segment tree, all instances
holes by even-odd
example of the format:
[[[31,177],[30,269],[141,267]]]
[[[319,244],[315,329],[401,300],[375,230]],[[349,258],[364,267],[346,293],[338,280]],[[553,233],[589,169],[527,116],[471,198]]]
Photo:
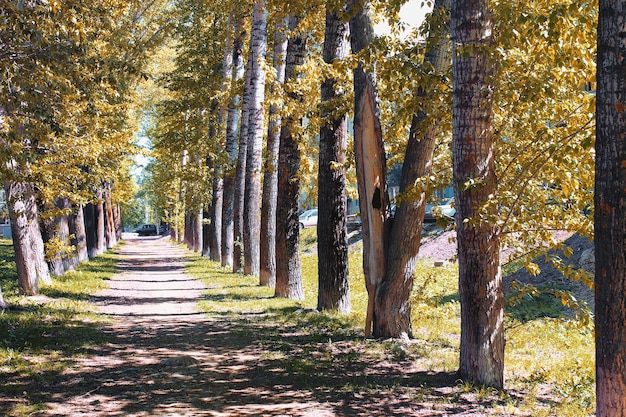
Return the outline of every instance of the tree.
[[[400,197],[390,233],[386,256],[385,277],[378,287],[376,295],[374,334],[379,337],[400,337],[412,334],[411,317],[411,293],[416,262],[421,240],[423,221],[429,188],[423,184],[423,179],[431,175],[433,155],[441,122],[436,107],[425,102],[438,102],[436,98],[442,96],[440,89],[442,83],[440,74],[446,74],[451,64],[451,53],[448,35],[449,31],[448,16],[450,8],[450,0],[436,0],[433,12],[429,19],[429,29],[424,61],[427,71],[432,71],[433,76],[422,82],[415,94],[419,100],[413,114],[405,153],[400,185]]]
[[[239,121],[239,114],[240,94],[233,92],[233,96],[228,103],[228,111],[226,131],[226,138],[225,149],[228,159],[224,173],[223,193],[222,234],[221,262],[222,266],[229,266],[234,268],[234,229],[235,197],[235,167],[238,159],[237,132],[237,128]],[[232,85],[236,85],[244,76],[244,65],[243,44],[246,33],[243,29],[243,18],[238,18],[234,31],[235,35],[232,51]]]
[[[624,25],[626,21],[626,2],[622,0],[600,0],[599,6],[597,52],[596,154],[595,211],[595,329],[596,351],[596,416],[601,417],[613,417],[626,416],[626,245],[625,239],[626,233],[626,147],[626,42],[624,38]]]
[[[379,283],[384,279],[389,211],[386,176],[386,158],[383,142],[378,91],[376,85],[376,76],[372,69],[366,69],[362,60],[354,71],[354,144],[363,240],[363,266],[368,294],[368,304],[365,329],[366,336],[371,333],[371,324],[374,319],[374,310],[376,289]],[[369,1],[362,2],[350,0],[348,4],[352,14],[350,21],[350,38],[352,53],[359,54],[373,41],[374,34],[371,18],[371,5]]]
[[[281,92],[285,77],[285,64],[287,45],[287,37],[285,32],[288,26],[288,18],[282,18],[276,22],[274,32],[273,63],[276,78],[270,88],[271,96],[275,99],[270,103],[265,163],[263,181],[260,240],[260,268],[259,275],[260,285],[274,288],[276,284],[276,212],[278,185],[278,159],[280,140],[282,99]]]
[[[320,133],[320,142],[318,180],[318,222],[317,226],[318,246],[318,298],[317,309],[322,310],[337,310],[343,313],[349,313],[351,308],[349,293],[346,186],[346,174],[345,170],[347,139],[347,113],[344,106],[338,105],[343,87],[335,74],[328,76],[322,84],[321,91],[322,118],[323,124]],[[326,25],[323,55],[324,61],[331,65],[336,61],[345,60],[349,51],[349,24],[340,20],[338,11],[329,9],[326,13]]]
[[[300,151],[296,134],[297,126],[302,120],[290,113],[285,119],[281,129],[278,168],[278,187],[277,220],[276,243],[276,279],[275,296],[293,299],[303,299],[304,295],[299,252],[299,215],[298,208],[300,185],[299,181]],[[298,67],[304,64],[307,40],[303,34],[294,32],[300,21],[299,16],[291,16],[289,20],[289,28],[291,32],[287,48],[285,78],[287,83],[298,78]],[[298,101],[302,99],[297,90],[293,91],[288,88],[287,93],[289,100]]]
[[[244,221],[243,237],[244,249],[244,274],[259,276],[260,250],[261,183],[262,156],[265,106],[264,108],[266,74],[265,73],[265,64],[267,41],[267,12],[264,0],[255,0],[254,7],[251,36],[249,65],[251,65],[250,94],[248,134],[248,147],[246,155],[247,160],[246,165],[245,196],[243,217]]]
[[[495,193],[496,189],[495,152],[493,137],[493,94],[495,86],[496,64],[491,54],[494,45],[493,20],[486,1],[453,0],[451,8],[451,21],[452,39],[455,46],[453,58],[453,179],[455,188],[459,273],[459,288],[461,307],[460,377],[479,384],[503,388],[504,350],[504,301],[502,289],[500,262],[500,244],[497,226],[493,219],[496,215]]]

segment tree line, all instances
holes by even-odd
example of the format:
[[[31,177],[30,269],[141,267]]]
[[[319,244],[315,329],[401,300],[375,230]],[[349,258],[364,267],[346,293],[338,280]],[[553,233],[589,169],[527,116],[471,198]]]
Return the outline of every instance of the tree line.
[[[148,185],[163,219],[170,224],[173,237],[236,272],[259,276],[259,284],[274,287],[276,297],[303,298],[299,253],[299,211],[302,194],[313,196],[318,205],[319,309],[350,311],[345,196],[358,194],[363,240],[363,268],[369,295],[366,333],[378,337],[411,337],[411,293],[425,207],[437,188],[452,185],[455,194],[461,310],[460,376],[477,383],[503,388],[504,340],[501,262],[519,259],[535,273],[534,256],[557,244],[551,231],[566,230],[594,237],[596,244],[596,331],[598,359],[598,415],[623,415],[624,405],[624,322],[623,223],[624,43],[619,34],[625,11],[623,1],[602,0],[599,7],[584,1],[486,1],[438,0],[421,28],[402,38],[391,36],[402,28],[398,15],[402,2],[314,0],[289,3],[266,0],[246,2],[181,0],[172,4],[132,3],[136,10],[120,7],[116,16],[87,23],[82,20],[103,10],[96,0],[88,12],[77,5],[14,3],[2,15],[12,19],[20,37],[3,36],[3,45],[11,46],[6,74],[34,74],[18,87],[7,77],[1,109],[7,183],[17,183],[16,196],[33,195],[49,213],[70,213],[70,207],[106,206],[107,191],[124,185],[119,159],[129,154],[133,124],[131,95],[141,92],[151,97],[141,108],[154,149]],[[400,193],[392,199],[388,195],[387,169],[401,165]],[[375,36],[373,22],[384,17],[392,23],[392,35]],[[144,64],[151,53],[166,70],[147,74]],[[593,284],[592,275],[565,268],[568,277]],[[22,13],[31,13],[43,22],[33,29],[30,22]],[[514,255],[501,261],[504,246]],[[563,295],[565,304],[576,301]]]

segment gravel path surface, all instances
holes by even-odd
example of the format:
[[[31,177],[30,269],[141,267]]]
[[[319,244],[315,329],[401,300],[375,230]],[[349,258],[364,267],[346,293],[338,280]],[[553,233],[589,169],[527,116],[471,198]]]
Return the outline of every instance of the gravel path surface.
[[[119,251],[123,259],[119,265],[119,271],[110,282],[110,288],[92,298],[102,313],[113,319],[104,329],[110,341],[94,348],[95,354],[84,358],[58,378],[50,389],[52,400],[47,403],[49,410],[36,415],[101,417],[110,416],[250,416],[273,415],[329,416],[323,405],[301,392],[291,395],[281,391],[282,400],[277,403],[270,389],[274,383],[264,372],[256,369],[264,351],[233,332],[231,319],[212,319],[196,310],[196,304],[202,297],[203,284],[184,273],[183,260],[188,252],[164,238],[128,238]]]

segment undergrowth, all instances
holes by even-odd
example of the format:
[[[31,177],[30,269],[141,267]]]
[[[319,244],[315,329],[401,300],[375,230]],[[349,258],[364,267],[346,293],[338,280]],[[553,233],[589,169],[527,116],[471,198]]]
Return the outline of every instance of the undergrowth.
[[[414,379],[408,384],[402,375],[383,384],[385,389],[400,392],[417,400],[441,402],[450,405],[469,401],[490,415],[561,416],[587,416],[593,413],[595,400],[593,337],[591,330],[568,318],[552,299],[542,297],[506,306],[506,334],[505,379],[506,391],[500,392],[462,383],[455,376],[458,365],[460,333],[460,308],[458,292],[458,270],[455,264],[434,268],[431,262],[418,262],[411,300],[413,338],[410,342],[366,340],[363,336],[367,298],[362,270],[361,248],[357,245],[350,250],[350,287],[353,312],[345,316],[330,312],[319,313],[315,310],[317,298],[317,257],[314,246],[315,228],[303,230],[302,265],[305,299],[301,301],[274,298],[274,289],[259,286],[257,277],[238,275],[204,258],[195,257],[187,270],[204,281],[209,288],[200,308],[215,317],[226,316],[240,320],[242,335],[250,337],[253,332],[267,350],[267,359],[280,362],[297,376],[307,381],[313,372],[317,377],[309,383],[312,391],[359,391],[365,393],[372,389],[381,389],[381,384],[369,375],[367,370],[376,363],[389,361],[416,369],[423,379],[418,390]],[[359,376],[347,376],[343,384],[328,381],[325,376],[337,371],[338,367],[356,367],[361,369]],[[438,378],[446,378],[452,390],[436,392]],[[348,342],[351,347],[340,352],[331,347],[339,341]],[[300,334],[296,341],[285,335]],[[250,321],[254,321],[254,331],[250,330]]]
[[[17,277],[11,241],[3,238],[0,242],[0,284],[6,301],[16,308],[0,313],[0,332],[3,336],[0,340],[0,376],[4,401],[0,402],[0,414],[10,416],[20,416],[33,415],[41,410],[48,386],[77,358],[90,352],[93,347],[104,342],[104,337],[101,331],[102,317],[94,314],[92,305],[88,304],[88,297],[106,286],[106,280],[114,274],[116,254],[109,252],[80,266],[61,277],[54,277],[52,285],[40,288],[41,296],[23,297],[18,295]]]

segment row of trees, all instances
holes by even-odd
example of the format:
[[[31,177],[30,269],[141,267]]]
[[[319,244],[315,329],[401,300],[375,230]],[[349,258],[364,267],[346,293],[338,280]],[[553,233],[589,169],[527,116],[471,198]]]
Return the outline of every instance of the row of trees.
[[[268,0],[251,1],[92,2],[8,2],[0,13],[5,24],[0,32],[2,77],[0,116],[3,148],[1,169],[10,207],[23,292],[33,292],[31,283],[47,279],[38,224],[41,217],[48,243],[50,264],[59,271],[72,265],[60,253],[73,245],[81,248],[80,214],[85,215],[85,243],[94,229],[97,249],[116,240],[114,209],[129,190],[126,159],[132,150],[132,134],[137,128],[134,94],[141,91],[153,94],[146,111],[156,158],[150,173],[151,194],[172,227],[173,236],[236,271],[259,276],[261,285],[275,286],[276,295],[298,299],[303,297],[299,257],[298,209],[302,191],[318,190],[319,308],[349,311],[346,227],[346,188],[351,181],[358,185],[364,244],[364,269],[369,296],[367,332],[377,337],[411,336],[411,291],[425,204],[437,187],[452,184],[456,195],[461,309],[461,376],[478,383],[502,387],[504,359],[503,303],[499,251],[508,246],[533,270],[532,255],[553,243],[551,229],[564,229],[592,236],[593,224],[611,249],[598,243],[597,311],[599,415],[615,415],[624,408],[624,331],[623,270],[612,260],[623,258],[622,234],[624,101],[623,1],[603,0],[600,5],[600,36],[596,36],[597,10],[586,1],[496,1],[438,0],[422,29],[403,39],[373,36],[372,21],[383,16],[397,23],[401,1],[379,2],[310,0],[291,4]],[[392,219],[386,179],[387,167],[402,163],[400,192]],[[140,82],[151,77],[146,66],[149,53],[173,68],[160,74],[159,88]],[[594,85],[595,42],[599,40],[598,113],[588,85]],[[598,117],[598,174],[593,181],[594,121]],[[567,269],[570,277],[591,282],[593,277]],[[354,137],[348,137],[348,119],[354,122]],[[595,188],[597,211],[590,206]],[[91,217],[90,207],[103,213]]]
[[[259,276],[259,284],[273,286],[278,297],[303,298],[299,254],[298,209],[305,184],[314,184],[319,208],[318,242],[319,274],[318,308],[349,311],[346,222],[346,184],[357,182],[364,243],[364,270],[369,297],[366,332],[380,338],[412,336],[410,298],[426,203],[436,188],[452,184],[456,195],[462,317],[461,372],[464,378],[499,387],[503,386],[504,340],[500,252],[506,246],[533,271],[532,255],[555,243],[551,231],[559,228],[592,236],[593,144],[594,96],[588,86],[593,84],[596,11],[583,2],[497,2],[493,4],[438,1],[422,29],[403,39],[375,36],[372,21],[384,15],[394,22],[402,2],[300,2],[296,5],[268,1],[211,3],[186,0],[178,3],[179,21],[170,49],[174,68],[161,78],[167,99],[153,106],[154,190],[172,227],[172,236],[233,270]],[[387,166],[402,163],[400,190],[393,219],[386,180]],[[583,271],[567,271],[572,278],[592,282]],[[348,118],[354,122],[354,137],[348,137]]]
[[[181,14],[174,49],[176,68],[163,78],[170,99],[154,107],[155,189],[178,238],[236,271],[259,276],[261,285],[275,286],[276,296],[302,298],[297,210],[305,184],[318,189],[319,308],[349,311],[346,228],[346,184],[357,181],[364,242],[364,270],[370,297],[366,332],[378,337],[411,336],[410,297],[425,205],[437,187],[453,184],[456,198],[462,320],[460,372],[465,379],[498,387],[503,387],[504,341],[500,251],[506,246],[534,272],[533,256],[554,244],[552,230],[565,230],[593,236],[594,151],[596,10],[589,2],[541,1],[496,2],[434,1],[434,11],[420,30],[403,39],[373,36],[372,20],[384,16],[399,27],[398,11],[403,2],[309,1],[296,4],[259,0],[242,4],[187,1],[179,3]],[[401,185],[393,220],[386,191],[386,168],[402,161]],[[623,2],[611,1],[603,13],[623,19]],[[593,276],[565,267],[567,276],[591,284]],[[618,411],[616,381],[612,378],[611,400],[598,398]],[[354,137],[348,136],[347,119],[354,121]],[[611,48],[623,47],[613,32]],[[624,307],[622,296],[610,304]],[[613,276],[609,288],[624,277]],[[614,86],[623,94],[623,79]],[[623,322],[610,315],[612,326]],[[563,295],[564,304],[576,301]],[[612,351],[616,358],[625,353]]]
[[[150,1],[116,2],[94,0],[57,2],[23,1],[5,1],[0,11],[0,137],[3,151],[0,156],[0,169],[10,217],[20,292],[28,295],[37,294],[39,282],[49,283],[52,275],[61,275],[67,270],[115,245],[121,236],[120,204],[129,200],[134,192],[129,173],[135,148],[133,144],[136,127],[136,84],[146,75],[143,69],[147,54],[168,34],[171,23],[163,13],[165,5]]]

